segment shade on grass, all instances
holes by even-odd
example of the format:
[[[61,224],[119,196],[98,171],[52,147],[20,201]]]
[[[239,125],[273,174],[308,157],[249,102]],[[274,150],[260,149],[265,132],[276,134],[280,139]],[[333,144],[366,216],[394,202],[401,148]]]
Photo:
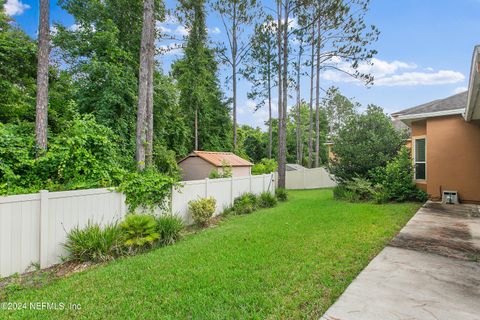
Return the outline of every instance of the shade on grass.
[[[367,203],[352,204],[333,200],[331,190],[290,191],[290,200],[274,208],[257,211],[250,215],[233,217],[214,227],[197,234],[189,236],[174,246],[157,249],[145,254],[118,260],[103,266],[59,280],[40,289],[19,292],[8,300],[12,302],[27,302],[73,303],[81,305],[81,310],[45,311],[21,311],[7,312],[0,309],[0,317],[53,319],[72,317],[90,319],[216,319],[249,318],[264,319],[293,318],[318,318],[335,300],[355,277],[401,228],[418,208],[420,204],[391,204],[379,205]]]

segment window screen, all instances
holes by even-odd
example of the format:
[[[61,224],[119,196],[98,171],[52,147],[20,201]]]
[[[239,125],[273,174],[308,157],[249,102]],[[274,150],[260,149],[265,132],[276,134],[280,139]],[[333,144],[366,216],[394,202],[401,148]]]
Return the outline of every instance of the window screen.
[[[420,180],[425,180],[426,178],[426,143],[425,139],[416,139],[415,142],[415,179]]]

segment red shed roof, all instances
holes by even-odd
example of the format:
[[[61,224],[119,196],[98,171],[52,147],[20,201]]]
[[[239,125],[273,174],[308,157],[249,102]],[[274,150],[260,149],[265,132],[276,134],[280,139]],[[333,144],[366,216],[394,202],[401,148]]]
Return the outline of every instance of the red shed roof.
[[[222,167],[224,162],[228,163],[231,167],[248,166],[253,166],[252,163],[238,156],[231,152],[222,152],[200,151],[194,151],[189,155],[177,162],[179,163],[190,157],[199,157],[208,162],[218,167]]]

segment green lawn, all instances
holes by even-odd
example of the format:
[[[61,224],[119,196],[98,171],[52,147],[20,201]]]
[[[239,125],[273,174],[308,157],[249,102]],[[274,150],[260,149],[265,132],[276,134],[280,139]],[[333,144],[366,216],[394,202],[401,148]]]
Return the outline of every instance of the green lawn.
[[[14,318],[48,318],[125,319],[240,319],[319,318],[367,264],[406,223],[418,208],[419,204],[396,204],[378,205],[367,203],[352,204],[333,200],[332,190],[291,191],[289,201],[271,209],[261,210],[250,215],[231,217],[217,226],[187,237],[175,245],[157,249],[145,254],[116,261],[54,282],[40,289],[19,292],[9,298],[9,302],[47,302],[81,304],[81,311],[21,311],[7,312],[0,309],[0,318],[7,316]]]

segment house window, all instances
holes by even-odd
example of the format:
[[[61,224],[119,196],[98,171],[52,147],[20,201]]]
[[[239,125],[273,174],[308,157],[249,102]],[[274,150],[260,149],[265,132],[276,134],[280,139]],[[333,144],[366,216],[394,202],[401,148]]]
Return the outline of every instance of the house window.
[[[426,141],[425,137],[420,139],[415,139],[415,152],[414,156],[415,174],[415,179],[418,180],[426,180]]]

